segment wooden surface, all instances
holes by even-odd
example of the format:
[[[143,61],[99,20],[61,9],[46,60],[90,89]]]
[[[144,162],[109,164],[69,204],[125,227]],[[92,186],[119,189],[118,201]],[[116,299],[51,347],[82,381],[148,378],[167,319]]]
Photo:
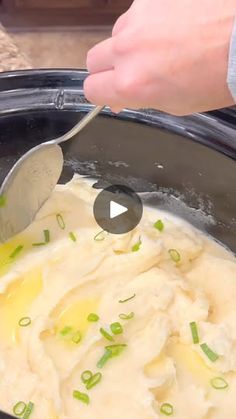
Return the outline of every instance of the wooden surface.
[[[46,27],[71,26],[112,25],[120,15],[128,9],[132,3],[132,0],[0,0],[0,11],[1,21],[6,27],[23,28]]]

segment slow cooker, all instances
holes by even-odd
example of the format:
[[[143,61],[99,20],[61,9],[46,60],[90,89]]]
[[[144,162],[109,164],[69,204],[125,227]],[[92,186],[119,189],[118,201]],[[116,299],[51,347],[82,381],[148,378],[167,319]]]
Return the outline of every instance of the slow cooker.
[[[134,111],[126,109],[118,115],[114,115],[107,107],[97,118],[76,137],[62,145],[64,156],[64,167],[60,183],[68,182],[75,172],[96,180],[95,187],[100,188],[113,184],[125,184],[140,194],[144,203],[170,212],[184,219],[222,243],[233,252],[236,252],[236,112],[234,108],[183,117],[176,117],[152,110],[144,110]],[[28,150],[41,142],[50,140],[61,135],[71,128],[92,106],[83,96],[83,82],[87,75],[85,70],[30,70],[0,74],[0,183],[20,156]],[[12,417],[1,412],[0,419]]]

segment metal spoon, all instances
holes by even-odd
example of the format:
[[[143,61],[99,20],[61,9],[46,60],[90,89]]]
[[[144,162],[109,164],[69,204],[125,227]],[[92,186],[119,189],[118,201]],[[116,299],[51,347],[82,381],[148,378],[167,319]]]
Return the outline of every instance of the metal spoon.
[[[26,228],[33,220],[36,214],[43,204],[49,198],[59,179],[63,168],[63,154],[59,144],[70,139],[79,132],[101,112],[104,106],[98,106],[93,109],[67,133],[56,139],[41,144],[33,148],[23,155],[15,164],[6,177],[0,189],[0,194],[4,203],[0,209],[0,240],[5,241]]]

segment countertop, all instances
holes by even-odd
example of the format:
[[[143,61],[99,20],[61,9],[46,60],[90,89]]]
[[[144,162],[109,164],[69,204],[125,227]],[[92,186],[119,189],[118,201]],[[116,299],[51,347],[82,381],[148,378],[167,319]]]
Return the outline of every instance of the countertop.
[[[21,52],[17,46],[11,38],[6,32],[0,23],[0,71],[7,71],[21,69],[32,68],[31,62],[29,58]]]

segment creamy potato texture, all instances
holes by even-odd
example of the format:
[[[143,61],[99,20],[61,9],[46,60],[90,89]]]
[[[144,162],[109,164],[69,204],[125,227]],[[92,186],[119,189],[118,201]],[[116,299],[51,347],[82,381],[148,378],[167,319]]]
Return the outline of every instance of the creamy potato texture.
[[[40,211],[34,223],[25,232],[0,247],[0,353],[0,408],[14,415],[18,413],[24,418],[72,419],[157,419],[169,416],[178,419],[236,419],[236,260],[230,253],[185,223],[177,222],[164,214],[145,208],[142,221],[134,231],[118,236],[101,232],[94,220],[92,208],[97,192],[82,179],[75,178],[65,186],[58,186],[50,199]]]

